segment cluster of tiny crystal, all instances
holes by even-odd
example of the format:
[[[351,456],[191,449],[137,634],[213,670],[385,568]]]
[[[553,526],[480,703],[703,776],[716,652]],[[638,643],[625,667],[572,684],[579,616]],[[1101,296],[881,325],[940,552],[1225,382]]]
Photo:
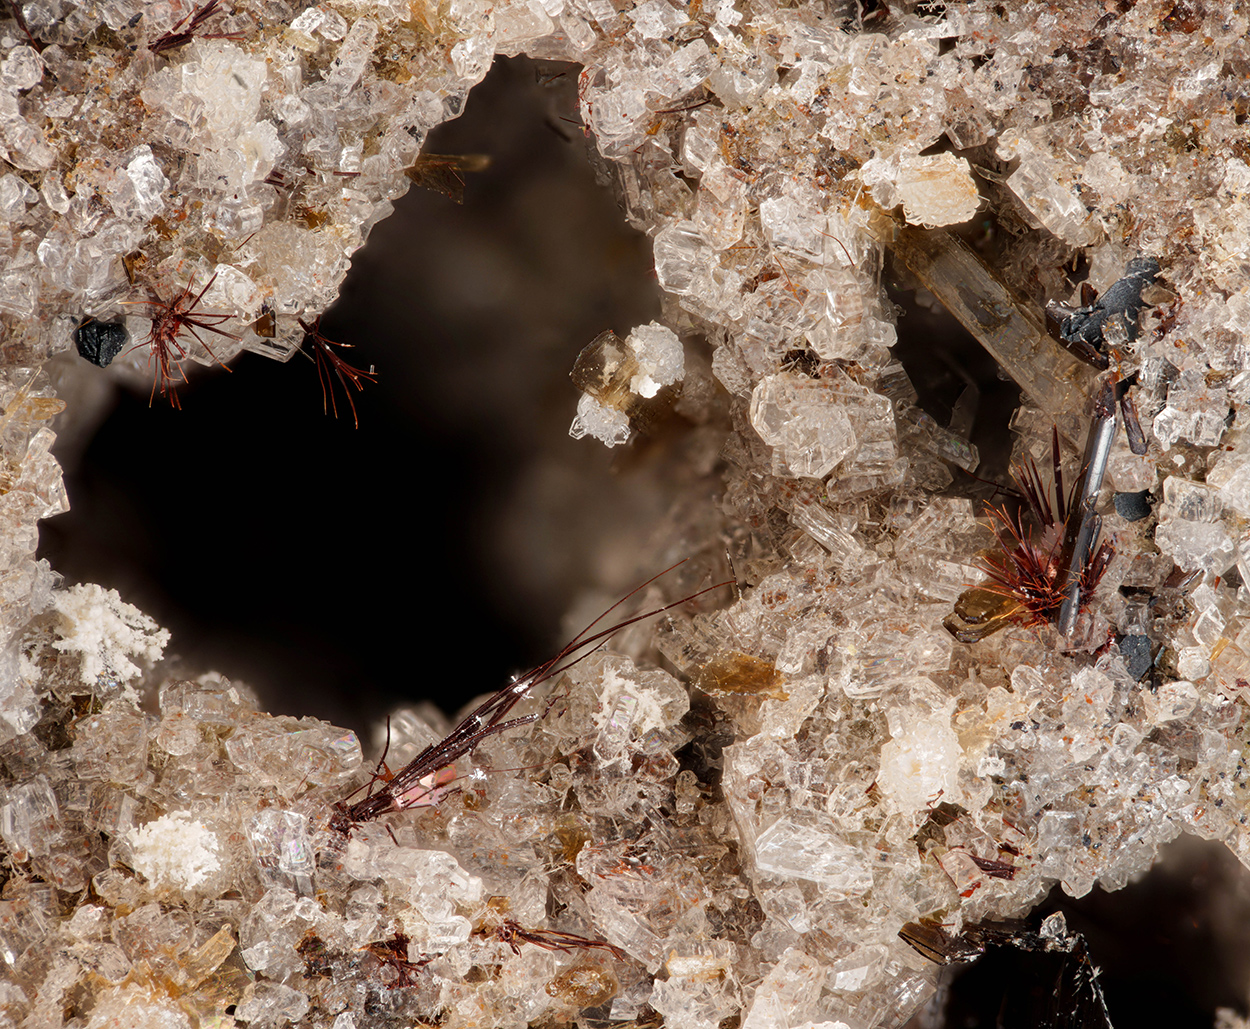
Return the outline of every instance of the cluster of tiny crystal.
[[[1058,881],[1072,895],[1121,886],[1182,831],[1222,841],[1250,865],[1244,744],[1250,688],[1250,438],[1238,420],[1249,390],[1250,26],[1233,4],[1142,0],[1135,4],[893,3],[865,20],[858,3],[776,4],[769,0],[332,2],[310,7],[260,0],[197,8],[179,0],[17,0],[22,19],[0,22],[0,395],[0,644],[0,835],[7,853],[0,902],[0,1021],[29,1027],[384,1026],[668,1025],[682,1029],[897,1026],[932,994],[936,968],[897,936],[922,917],[949,927],[1026,911]],[[335,803],[373,779],[355,736],[316,721],[263,715],[245,687],[213,677],[161,683],[145,673],[168,637],[114,594],[90,586],[62,592],[34,554],[37,521],[66,507],[45,421],[59,409],[40,372],[86,317],[125,322],[140,363],[158,306],[189,288],[229,335],[180,340],[196,360],[225,359],[239,347],[289,357],[306,321],[332,301],[352,253],[403,190],[426,131],[457,112],[496,52],[580,61],[580,110],[633,223],[652,236],[667,325],[634,333],[638,404],[686,367],[680,411],[717,434],[721,475],[713,495],[674,516],[668,549],[692,555],[668,596],[697,587],[729,547],[742,591],[721,609],[628,632],[628,657],[597,653],[517,711],[544,717],[481,743],[448,796],[345,831],[329,828]],[[1049,298],[1071,303],[1063,268],[1086,261],[1091,284],[1105,289],[1137,254],[1159,259],[1162,289],[1136,340],[1114,339],[1150,442],[1143,457],[1116,443],[1106,485],[1119,494],[1151,493],[1144,519],[1102,504],[1116,555],[1070,647],[1049,626],[1016,627],[974,644],[957,643],[942,625],[993,539],[973,502],[939,493],[978,458],[963,434],[928,417],[891,349],[897,325],[879,278],[898,233],[966,223],[980,205],[996,213],[990,263],[1028,312]],[[1060,395],[1032,396],[1013,421],[1018,453],[1047,454],[1054,411],[1087,419],[1088,376]],[[406,710],[391,718],[388,763],[394,769],[447,729]],[[678,361],[668,333],[715,348],[710,361]],[[1153,670],[1126,661],[1117,638],[1149,648]],[[1021,350],[999,359],[1025,383],[1031,360]],[[987,340],[999,313],[982,297]],[[640,660],[659,651],[677,676]]]

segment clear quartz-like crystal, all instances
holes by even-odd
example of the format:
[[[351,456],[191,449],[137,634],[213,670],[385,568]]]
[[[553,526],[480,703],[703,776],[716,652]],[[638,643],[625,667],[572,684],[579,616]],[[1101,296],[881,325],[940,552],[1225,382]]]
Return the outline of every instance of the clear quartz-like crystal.
[[[772,876],[801,879],[817,883],[831,893],[844,896],[857,896],[870,888],[872,880],[866,857],[859,849],[840,840],[832,826],[798,825],[787,819],[782,819],[765,829],[754,841],[757,868]]]
[[[309,1001],[305,994],[295,989],[276,983],[258,983],[248,987],[238,1007],[238,1017],[251,1024],[265,1026],[276,1026],[297,1022],[308,1011]]]
[[[45,777],[39,776],[32,781],[9,789],[0,808],[0,837],[19,860],[25,860],[29,854],[45,854],[49,852],[58,824],[60,815],[57,800]]]
[[[256,815],[251,822],[249,840],[259,868],[264,876],[267,872],[272,885],[287,885],[289,889],[299,880],[309,880],[314,870],[314,857],[309,836],[308,817],[297,812],[268,807]]]
[[[705,275],[710,248],[693,223],[678,223],[659,234],[655,239],[654,254],[657,276],[663,288],[675,294],[689,294],[697,292]]]
[[[753,392],[751,402],[751,423],[764,442],[775,448],[775,465],[782,473],[800,477],[823,477],[854,450],[858,441],[847,412],[838,402],[836,394],[827,385],[796,375],[783,373],[763,379]]]
[[[826,972],[820,963],[794,947],[786,951],[757,988],[752,1003],[744,1021],[744,1029],[779,1029],[800,1024],[815,1014],[817,1000],[826,979]]]

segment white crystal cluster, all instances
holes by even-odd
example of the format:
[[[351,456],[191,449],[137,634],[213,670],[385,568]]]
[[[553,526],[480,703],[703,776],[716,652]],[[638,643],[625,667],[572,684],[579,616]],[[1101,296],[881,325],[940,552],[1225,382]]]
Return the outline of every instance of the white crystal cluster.
[[[672,330],[655,322],[634,329],[625,340],[617,340],[613,332],[604,333],[586,352],[594,351],[598,365],[587,390],[579,397],[576,416],[569,433],[576,440],[588,435],[611,447],[627,443],[632,435],[632,425],[628,411],[638,406],[642,400],[655,397],[662,388],[683,381],[685,370],[685,356],[681,342]]]
[[[903,924],[928,918],[949,928],[1027,911],[1057,882],[1072,895],[1124,885],[1180,832],[1222,841],[1250,866],[1245,754],[1250,680],[1250,454],[1247,432],[1250,185],[1246,20],[1231,4],[892,4],[864,24],[855,5],[587,0],[189,4],[28,0],[0,28],[0,334],[2,582],[0,589],[0,836],[8,858],[0,905],[3,1018],[23,1026],[480,1026],[664,1024],[685,1027],[898,1026],[934,991],[935,966],[898,938]],[[245,689],[212,676],[165,682],[146,671],[166,639],[147,619],[97,587],[54,594],[52,571],[33,560],[37,521],[66,507],[45,421],[59,409],[39,372],[86,317],[125,322],[141,362],[162,304],[193,295],[223,334],[177,338],[193,360],[225,359],[240,346],[284,358],[335,293],[351,254],[405,186],[426,131],[457,112],[496,52],[580,61],[581,112],[633,224],[651,235],[666,319],[603,347],[629,364],[598,367],[621,406],[578,409],[582,431],[619,443],[647,402],[686,379],[676,410],[724,440],[703,501],[678,510],[649,571],[688,555],[668,597],[705,585],[728,547],[742,590],[718,610],[633,628],[618,644],[638,659],[597,653],[517,710],[536,720],[481,740],[441,799],[356,826],[331,828],[336,803],[374,781],[353,735],[312,720],[262,715]],[[977,643],[958,643],[942,625],[994,541],[976,506],[947,489],[979,460],[962,429],[927,416],[895,355],[896,315],[880,283],[887,249],[961,319],[1027,393],[1012,425],[1018,454],[1048,455],[1052,424],[1078,448],[1094,379],[1043,335],[1041,302],[1078,303],[1066,270],[1083,264],[1102,291],[1140,254],[1158,259],[1161,285],[1135,339],[1107,330],[1148,437],[1144,456],[1116,443],[1100,508],[1116,553],[1071,643],[1027,618]],[[407,711],[390,722],[392,768],[446,731]],[[991,212],[1001,236],[978,257],[949,228]],[[1149,491],[1146,516],[1110,501]],[[685,361],[706,340],[711,361]]]

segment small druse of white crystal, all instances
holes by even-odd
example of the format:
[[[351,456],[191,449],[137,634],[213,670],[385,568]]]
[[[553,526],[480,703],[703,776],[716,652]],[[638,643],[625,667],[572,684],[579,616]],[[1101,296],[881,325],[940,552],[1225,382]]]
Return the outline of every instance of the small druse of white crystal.
[[[637,327],[627,339],[637,358],[639,370],[631,380],[630,387],[632,391],[645,398],[655,397],[661,387],[680,381],[684,374],[684,353],[679,339],[671,329],[654,321],[646,325]]]
[[[588,434],[610,448],[628,443],[631,433],[629,418],[624,413],[602,404],[589,394],[583,393],[579,398],[576,416],[569,430],[570,436],[577,440]]]
[[[219,847],[216,834],[186,812],[176,812],[158,818],[131,833],[132,862],[137,871],[155,886],[191,889],[204,882],[221,867],[218,859]]]
[[[877,785],[900,811],[918,810],[941,799],[949,800],[956,785],[956,777],[962,753],[957,736],[951,728],[948,715],[895,710],[890,712],[889,725],[892,739],[883,745]]]
[[[118,591],[87,583],[54,593],[53,606],[71,624],[53,645],[60,651],[82,654],[81,680],[85,685],[94,685],[100,676],[111,675],[122,682],[134,678],[142,669],[131,659],[136,657],[152,663],[159,660],[170,637],[168,630],[161,629],[156,621],[121,599]]]

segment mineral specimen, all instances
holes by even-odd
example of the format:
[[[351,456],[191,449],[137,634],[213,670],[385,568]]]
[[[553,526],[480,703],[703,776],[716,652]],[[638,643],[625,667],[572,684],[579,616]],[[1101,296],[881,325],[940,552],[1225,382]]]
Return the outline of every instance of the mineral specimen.
[[[896,1026],[934,994],[938,966],[899,936],[924,923],[960,940],[965,928],[1028,912],[1056,882],[1071,896],[1123,886],[1181,832],[1223,842],[1250,866],[1245,751],[1250,693],[1250,441],[1239,415],[1250,394],[1248,28],[1237,5],[989,2],[799,5],[769,1],[360,1],[14,0],[0,25],[0,471],[0,709],[3,1019],[26,1026],[483,1025]],[[214,675],[169,680],[150,670],[165,634],[102,588],[63,589],[35,553],[37,522],[67,506],[46,420],[58,409],[44,365],[77,345],[102,358],[115,336],[84,325],[122,325],[135,346],[109,366],[155,364],[161,389],[190,362],[224,362],[243,349],[286,360],[335,296],[351,255],[409,184],[427,131],[457,114],[497,53],[578,62],[580,115],[631,224],[652,236],[665,320],[604,341],[583,372],[576,430],[619,444],[657,398],[700,430],[689,494],[641,562],[651,571],[688,556],[670,598],[734,572],[741,589],[732,602],[628,633],[521,702],[516,726],[457,754],[458,789],[341,832],[334,807],[377,776],[354,735],[313,719],[264,715],[247,688]],[[1072,650],[1048,623],[964,644],[941,625],[994,538],[965,493],[980,458],[962,423],[927,412],[893,347],[904,330],[883,283],[908,276],[959,320],[1024,392],[1018,411],[982,438],[1044,465],[1054,431],[1079,450],[1102,384],[1044,331],[1047,302],[1078,309],[1082,280],[1105,298],[1083,315],[1135,383],[1148,450],[1134,455],[1120,433],[1105,440],[1107,488],[1084,498],[1115,550],[1088,605],[1106,637]],[[448,734],[409,709],[392,717],[388,761],[406,761]],[[1135,258],[1146,267],[1171,300],[1122,284]],[[1109,494],[1149,494],[1151,504],[1113,504]]]

